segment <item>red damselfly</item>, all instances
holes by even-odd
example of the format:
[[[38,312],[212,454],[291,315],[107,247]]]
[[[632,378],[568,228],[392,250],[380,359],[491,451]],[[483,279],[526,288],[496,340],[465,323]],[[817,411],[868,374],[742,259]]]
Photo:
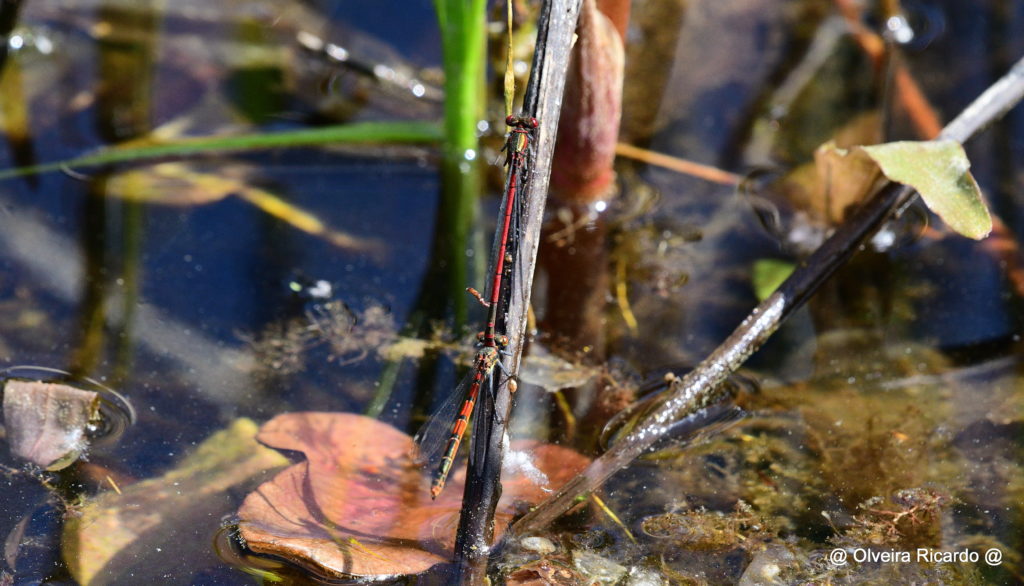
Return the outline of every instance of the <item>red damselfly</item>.
[[[506,270],[505,263],[511,259],[512,250],[519,237],[518,222],[520,218],[523,198],[529,177],[528,161],[534,132],[540,125],[536,118],[508,116],[505,123],[511,128],[504,147],[508,172],[502,209],[502,221],[498,228],[500,235],[497,239],[497,249],[494,258],[494,268],[490,299],[486,300],[479,292],[471,287],[467,289],[480,303],[489,309],[487,321],[481,341],[485,347],[495,347],[496,325],[503,294],[502,282]]]
[[[536,118],[508,116],[506,122],[510,129],[504,148],[508,173],[497,233],[489,300],[472,288],[467,289],[481,304],[488,308],[488,315],[484,330],[478,334],[479,347],[474,360],[473,368],[444,408],[434,415],[417,437],[422,460],[433,463],[432,455],[437,454],[442,435],[439,430],[449,430],[448,437],[432,483],[431,494],[435,499],[443,489],[479,396],[480,390],[491,377],[496,367],[501,367],[501,350],[508,342],[507,336],[497,333],[499,315],[507,300],[511,279],[505,279],[519,242],[519,223],[523,201],[529,184],[529,161],[534,131],[540,126]],[[464,396],[457,413],[452,410]],[[441,426],[452,421],[452,414],[455,422],[447,427]]]
[[[476,353],[472,370],[467,374],[454,393],[432,417],[416,437],[420,450],[419,458],[422,462],[436,468],[431,486],[431,495],[434,499],[441,493],[445,485],[481,390],[487,385],[496,367],[500,367],[500,349],[508,342],[504,336],[499,336],[496,341],[498,345],[493,347],[483,346]]]

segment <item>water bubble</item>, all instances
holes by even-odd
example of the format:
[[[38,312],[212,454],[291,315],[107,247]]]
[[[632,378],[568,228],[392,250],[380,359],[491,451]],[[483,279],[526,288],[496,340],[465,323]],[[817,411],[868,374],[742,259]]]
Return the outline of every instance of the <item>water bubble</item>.
[[[40,54],[47,55],[51,54],[53,52],[54,48],[53,42],[46,36],[36,35],[35,40],[35,45]]]
[[[340,62],[346,62],[349,58],[349,52],[343,47],[328,42],[324,49],[325,53],[330,57]]]
[[[396,72],[391,67],[381,64],[379,64],[373,67],[373,73],[378,79],[390,81],[394,80],[396,77]]]
[[[314,51],[319,51],[323,49],[324,43],[322,39],[306,31],[299,31],[296,35],[297,42],[308,49]]]
[[[889,39],[909,49],[916,50],[924,49],[933,41],[943,34],[946,28],[946,17],[941,7],[933,3],[908,1],[903,4],[903,13],[889,18],[884,24],[884,35]]]
[[[887,36],[897,43],[902,44],[907,44],[914,40],[916,34],[904,15],[894,15],[887,19],[886,26]]]

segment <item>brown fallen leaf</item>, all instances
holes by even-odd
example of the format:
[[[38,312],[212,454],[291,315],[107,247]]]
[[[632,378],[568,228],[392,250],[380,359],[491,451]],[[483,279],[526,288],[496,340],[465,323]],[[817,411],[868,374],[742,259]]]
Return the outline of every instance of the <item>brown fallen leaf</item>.
[[[264,425],[256,437],[261,443],[278,449],[301,452],[307,457],[248,495],[238,512],[240,532],[251,551],[284,557],[320,575],[333,578],[374,577],[422,573],[434,565],[448,561],[453,547],[465,478],[463,467],[450,479],[446,490],[435,502],[429,498],[429,476],[414,460],[413,438],[375,419],[352,414],[307,412],[279,415]],[[512,447],[532,453],[537,473],[517,472],[503,477],[503,493],[496,516],[495,537],[499,537],[519,506],[537,503],[585,467],[589,459],[564,447],[523,441]],[[540,474],[547,478],[539,484],[536,479]]]
[[[869,111],[854,118],[842,126],[836,129],[831,139],[817,148],[814,153],[814,161],[797,167],[786,176],[780,185],[783,194],[792,206],[807,213],[816,225],[833,226],[842,221],[848,208],[859,203],[869,194],[873,184],[880,176],[876,165],[860,157],[844,157],[841,153],[858,145],[875,144],[881,141],[880,129],[882,125],[880,115],[874,111]]]
[[[814,157],[818,178],[816,194],[814,198],[818,213],[831,225],[839,224],[844,218],[848,209],[862,201],[872,191],[872,187],[879,179],[881,175],[877,167],[868,157],[847,155],[848,150],[837,148],[835,142],[829,141],[815,150]]]

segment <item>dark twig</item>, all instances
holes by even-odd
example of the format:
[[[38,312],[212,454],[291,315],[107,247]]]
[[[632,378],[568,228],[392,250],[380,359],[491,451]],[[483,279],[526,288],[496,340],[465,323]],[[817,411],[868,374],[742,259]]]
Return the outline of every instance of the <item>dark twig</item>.
[[[504,360],[505,372],[514,373],[518,371],[525,334],[527,312],[549,179],[551,155],[553,151],[572,37],[580,7],[580,0],[550,0],[545,2],[538,23],[538,36],[531,74],[524,102],[523,113],[540,120],[532,169],[531,195],[525,202],[521,239],[512,266],[523,267],[520,273],[525,282],[512,285],[507,314],[503,318],[504,332],[509,336],[508,355]],[[493,517],[500,494],[500,479],[503,446],[511,405],[508,376],[495,376],[492,393],[482,393],[478,417],[474,418],[473,443],[455,549],[455,558],[460,584],[483,584],[488,553],[493,539]]]
[[[518,521],[512,528],[515,533],[521,534],[543,527],[576,504],[578,498],[596,489],[610,476],[633,461],[669,430],[671,423],[718,400],[722,382],[765,342],[786,318],[804,303],[825,280],[849,259],[882,224],[916,195],[912,189],[890,183],[856,211],[805,263],[801,264],[776,292],[755,308],[730,336],[695,369],[674,383],[669,398],[638,427],[597,459],[585,470],[545,502]],[[1018,103],[1024,95],[1024,59],[1020,59],[1010,71],[973,102],[954,120],[944,128],[939,137],[964,142]]]

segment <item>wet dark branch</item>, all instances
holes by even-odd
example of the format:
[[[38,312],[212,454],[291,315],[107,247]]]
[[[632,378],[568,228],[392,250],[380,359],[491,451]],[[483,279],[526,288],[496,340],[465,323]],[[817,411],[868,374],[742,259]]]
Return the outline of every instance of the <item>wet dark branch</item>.
[[[773,334],[784,320],[804,303],[828,277],[849,260],[867,239],[888,219],[900,210],[917,195],[912,189],[890,183],[863,205],[768,298],[754,309],[751,313],[723,343],[692,371],[674,383],[669,398],[631,433],[598,458],[582,473],[512,527],[514,533],[523,534],[543,527],[575,505],[578,498],[596,489],[609,477],[629,464],[669,430],[671,424],[686,415],[716,402],[719,397],[721,383]],[[1020,59],[1011,70],[966,108],[958,117],[945,127],[939,137],[964,142],[1016,105],[1024,95],[1024,59]]]

